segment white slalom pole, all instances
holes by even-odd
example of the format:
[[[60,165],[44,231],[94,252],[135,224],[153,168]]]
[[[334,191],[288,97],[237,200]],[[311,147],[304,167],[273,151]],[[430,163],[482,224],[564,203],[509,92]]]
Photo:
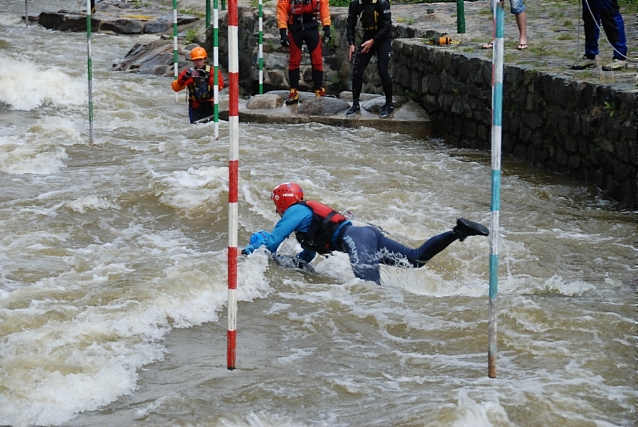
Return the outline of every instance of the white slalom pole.
[[[28,0],[25,0],[25,19],[26,25],[28,28],[29,24],[28,7]]]
[[[178,63],[179,59],[178,54],[178,37],[177,14],[177,0],[173,0],[173,34],[174,56],[174,80],[177,80],[178,76]],[[175,100],[177,104],[179,100],[178,94],[176,91],[175,96]]]
[[[228,7],[228,23],[229,101],[229,218],[228,243],[228,339],[227,366],[229,370],[235,370],[236,353],[237,303],[236,291],[237,287],[237,258],[238,252],[237,248],[238,222],[238,154],[239,114],[238,109],[239,89],[238,58],[239,54],[238,43],[238,5],[237,0],[229,0]]]
[[[488,376],[496,379],[497,331],[497,306],[496,302],[498,283],[498,247],[499,225],[500,195],[501,167],[502,121],[503,75],[504,29],[504,2],[498,2],[493,9],[494,23],[493,59],[492,74],[492,113],[491,146],[492,173],[491,182],[492,193],[491,198],[490,260],[489,305],[489,333],[488,356]]]
[[[218,141],[219,135],[219,85],[218,78],[219,68],[218,45],[219,41],[218,36],[218,0],[214,0],[213,23],[213,60],[214,86],[213,90],[214,94],[214,139]]]

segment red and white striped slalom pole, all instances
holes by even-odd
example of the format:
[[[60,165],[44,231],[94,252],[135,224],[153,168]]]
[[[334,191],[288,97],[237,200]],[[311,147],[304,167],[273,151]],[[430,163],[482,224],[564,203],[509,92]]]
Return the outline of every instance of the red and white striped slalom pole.
[[[237,299],[236,293],[237,287],[237,260],[238,252],[237,248],[238,238],[238,153],[239,117],[238,106],[239,102],[238,45],[238,5],[237,0],[229,0],[228,7],[228,56],[229,70],[228,74],[229,82],[229,207],[228,265],[228,304],[227,367],[230,371],[235,369],[236,353]]]

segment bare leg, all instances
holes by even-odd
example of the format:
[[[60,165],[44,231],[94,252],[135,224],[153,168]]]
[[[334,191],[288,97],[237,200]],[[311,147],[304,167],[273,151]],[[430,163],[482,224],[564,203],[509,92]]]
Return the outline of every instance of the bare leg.
[[[526,12],[519,13],[521,14],[516,15],[516,20],[519,31],[519,45],[527,45],[526,24],[527,19],[526,18]]]

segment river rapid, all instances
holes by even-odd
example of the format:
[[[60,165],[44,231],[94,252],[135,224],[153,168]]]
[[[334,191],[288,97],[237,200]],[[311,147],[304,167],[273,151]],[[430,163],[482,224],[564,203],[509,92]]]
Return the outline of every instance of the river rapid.
[[[636,212],[620,212],[595,189],[506,158],[503,162],[499,259],[497,379],[487,377],[489,239],[475,236],[453,244],[421,270],[382,267],[383,287],[356,279],[344,253],[314,260],[316,274],[287,270],[270,262],[263,250],[238,260],[237,370],[227,370],[228,124],[220,121],[220,140],[213,140],[213,124],[190,125],[183,94],[177,104],[168,78],[114,72],[110,68],[136,43],[149,43],[154,37],[93,34],[94,143],[89,142],[86,34],[61,33],[23,24],[24,1],[5,0],[0,5],[0,371],[0,424],[16,426],[233,426],[250,427],[339,426],[633,426],[636,419]],[[298,181],[307,196],[353,214],[356,223],[373,223],[411,247],[453,226],[459,216],[490,225],[490,153],[451,148],[439,140],[426,140],[364,128],[355,130],[318,125],[269,125],[240,123],[239,226],[240,247],[259,229],[270,230],[277,220],[269,191],[282,181]],[[29,3],[29,13],[78,8],[77,2],[46,0]],[[292,237],[279,249],[285,254],[300,250]]]

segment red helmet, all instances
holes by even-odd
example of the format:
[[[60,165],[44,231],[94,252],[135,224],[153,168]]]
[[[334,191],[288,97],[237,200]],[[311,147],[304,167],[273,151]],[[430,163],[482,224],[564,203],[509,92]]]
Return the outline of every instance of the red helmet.
[[[287,183],[283,183],[274,188],[271,194],[271,198],[274,202],[278,213],[282,214],[292,205],[299,201],[303,201],[303,189],[296,183],[289,182]]]

